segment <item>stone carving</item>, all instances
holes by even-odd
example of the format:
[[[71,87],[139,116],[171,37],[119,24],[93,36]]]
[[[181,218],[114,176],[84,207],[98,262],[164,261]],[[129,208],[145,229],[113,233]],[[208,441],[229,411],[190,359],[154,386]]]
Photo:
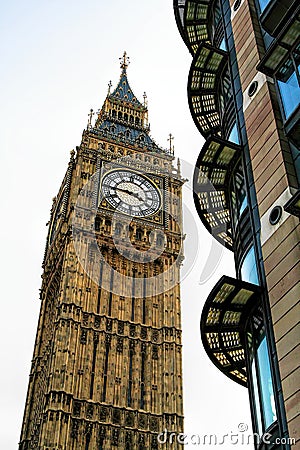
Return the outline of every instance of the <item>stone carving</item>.
[[[127,412],[125,419],[125,425],[129,427],[134,427],[134,420],[135,418],[134,413],[130,412]]]
[[[100,411],[100,415],[99,419],[101,422],[105,422],[107,417],[107,408],[103,407],[101,407]]]
[[[90,403],[87,407],[86,415],[87,419],[92,419],[93,417],[94,410],[94,406],[91,404]]]
[[[135,325],[130,325],[130,337],[134,337],[135,335]]]
[[[145,435],[143,434],[139,434],[138,441],[140,445],[145,445]]]
[[[152,333],[152,341],[154,342],[158,342],[158,340],[159,334],[157,330],[154,330]]]
[[[135,343],[134,341],[130,341],[129,344],[129,346],[131,354],[135,354]]]
[[[147,427],[147,416],[140,414],[139,416],[138,425],[139,423],[139,428],[146,429]]]
[[[119,440],[119,430],[117,429],[113,429],[112,432],[112,445],[117,446],[118,446]]]
[[[112,331],[112,321],[111,319],[107,319],[106,328],[107,331]]]
[[[81,403],[77,401],[74,401],[73,408],[73,415],[76,416],[80,416],[81,410]]]
[[[117,352],[122,353],[123,351],[123,338],[118,338],[117,340],[117,344],[116,348]]]
[[[121,422],[121,414],[120,410],[116,409],[113,410],[112,422],[115,424],[120,424]]]
[[[73,420],[72,423],[71,432],[71,436],[73,439],[77,439],[78,435],[79,421],[77,420]]]
[[[98,344],[99,340],[99,332],[94,332],[93,341],[94,339],[94,344]]]
[[[87,342],[87,330],[82,329],[81,332],[80,343],[82,344],[86,344]]]
[[[93,424],[91,423],[87,423],[85,429],[85,434],[87,438],[87,440],[91,440],[90,439],[92,432]]]
[[[158,448],[158,444],[157,435],[153,436],[152,435],[151,442],[151,450],[157,450]]]
[[[154,417],[151,417],[150,420],[150,430],[156,432],[154,431],[158,431],[159,427],[159,422],[158,418]]]
[[[123,334],[124,332],[124,323],[119,321],[118,324],[118,332],[119,334]]]
[[[152,350],[152,359],[157,360],[158,360],[158,347],[157,345],[153,345]]]
[[[146,343],[143,342],[141,345],[141,352],[145,354],[146,352],[147,347]]]

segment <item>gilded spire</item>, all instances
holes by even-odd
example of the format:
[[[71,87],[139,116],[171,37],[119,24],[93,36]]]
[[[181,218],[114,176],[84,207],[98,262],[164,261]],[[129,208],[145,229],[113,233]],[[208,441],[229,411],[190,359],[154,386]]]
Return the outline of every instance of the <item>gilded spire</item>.
[[[119,58],[120,62],[120,66],[123,71],[127,71],[126,70],[129,64],[130,63],[129,58],[126,51],[124,51],[123,56],[124,57]]]

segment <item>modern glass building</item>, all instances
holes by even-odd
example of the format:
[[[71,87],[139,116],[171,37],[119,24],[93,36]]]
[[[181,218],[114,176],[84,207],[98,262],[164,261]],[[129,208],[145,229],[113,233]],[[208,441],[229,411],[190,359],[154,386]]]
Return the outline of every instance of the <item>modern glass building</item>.
[[[205,142],[197,159],[194,176],[194,200],[199,217],[207,229],[217,240],[234,253],[236,278],[223,276],[208,295],[201,315],[201,334],[204,347],[210,359],[226,376],[248,388],[254,432],[260,437],[254,442],[257,449],[280,449],[299,448],[300,428],[300,373],[299,369],[300,351],[299,219],[300,207],[300,7],[299,2],[291,0],[174,0],[174,10],[179,31],[193,58],[188,78],[188,99],[192,117]]]

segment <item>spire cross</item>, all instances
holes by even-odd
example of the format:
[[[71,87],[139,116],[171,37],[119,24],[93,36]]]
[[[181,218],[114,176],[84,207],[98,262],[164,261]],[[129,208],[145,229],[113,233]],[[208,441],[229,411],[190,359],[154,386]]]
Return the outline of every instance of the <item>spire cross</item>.
[[[124,57],[119,58],[119,59],[121,63],[120,62],[120,66],[124,71],[128,67],[130,60],[129,62],[129,57],[127,55],[126,51],[124,51],[123,56]]]
[[[172,141],[174,140],[174,136],[172,136],[171,132],[169,135],[168,141],[170,141],[170,146],[169,150],[170,148],[170,152],[171,154],[174,150],[174,145],[172,149]]]
[[[90,109],[90,113],[88,114],[89,120],[88,118],[88,123],[87,127],[88,129],[92,127],[91,126],[92,117],[95,113],[94,114],[93,109]]]
[[[111,79],[108,84],[108,96],[110,93],[110,89],[111,91],[112,84]]]

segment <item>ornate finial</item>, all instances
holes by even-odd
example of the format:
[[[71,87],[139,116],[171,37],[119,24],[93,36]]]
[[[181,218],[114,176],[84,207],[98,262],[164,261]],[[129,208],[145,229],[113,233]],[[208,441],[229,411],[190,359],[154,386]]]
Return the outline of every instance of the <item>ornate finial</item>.
[[[170,141],[170,147],[169,145],[170,154],[174,154],[174,146],[172,146],[172,142],[174,139],[174,138],[170,132],[168,141]]]
[[[145,91],[143,95],[144,103],[143,104],[145,108],[147,105],[147,95]]]
[[[108,84],[108,96],[110,93],[110,89],[111,91],[112,84],[111,79]]]
[[[73,148],[70,152],[71,159],[72,158],[74,158],[75,152]]]
[[[90,129],[92,125],[91,126],[92,117],[95,113],[94,114],[93,109],[90,109],[90,113],[88,114],[89,120],[88,119],[87,129]]]
[[[124,51],[123,56],[124,57],[119,58],[120,62],[120,65],[121,69],[126,70],[129,64],[130,63],[129,58],[127,55],[126,51]]]
[[[179,157],[177,160],[177,173],[179,177],[181,174],[181,163]]]

